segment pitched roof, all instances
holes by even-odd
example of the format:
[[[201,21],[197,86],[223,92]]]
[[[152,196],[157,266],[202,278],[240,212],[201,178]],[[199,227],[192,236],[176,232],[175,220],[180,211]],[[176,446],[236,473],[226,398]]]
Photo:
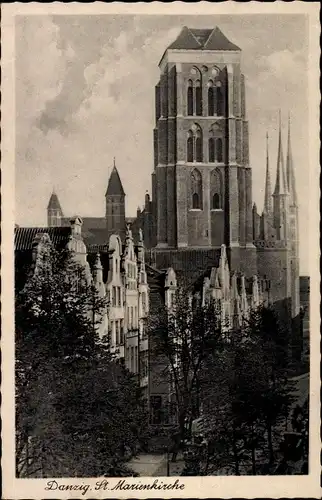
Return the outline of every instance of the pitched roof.
[[[71,231],[71,227],[20,227],[15,229],[15,236],[14,241],[15,247],[15,251],[20,251],[31,250],[33,241],[37,234],[42,234],[47,233],[49,236],[54,246],[58,249],[64,248],[67,244]]]
[[[105,196],[110,195],[121,195],[125,196],[125,194],[119,174],[117,169],[115,165],[114,166],[112,172],[110,176],[107,189],[106,194]]]
[[[106,228],[107,227],[101,228],[96,228],[92,227],[85,230],[84,231],[82,227],[82,235],[86,246],[91,246],[96,245],[100,246],[103,245],[108,245],[109,239],[108,232]]]
[[[62,213],[62,209],[59,201],[58,198],[57,194],[54,192],[52,192],[47,208],[48,209],[60,210]]]
[[[241,49],[227,38],[218,27],[211,29],[199,29],[189,28],[185,26],[181,31],[178,37],[173,43],[169,45],[168,49],[202,50],[202,49],[209,50],[232,51],[240,51]]]

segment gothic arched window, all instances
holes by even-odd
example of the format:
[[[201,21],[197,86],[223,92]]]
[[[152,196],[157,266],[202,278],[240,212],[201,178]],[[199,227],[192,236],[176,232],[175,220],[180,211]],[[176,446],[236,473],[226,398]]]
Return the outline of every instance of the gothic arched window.
[[[200,204],[199,195],[197,193],[193,193],[192,198],[192,208],[195,209],[200,209]]]
[[[214,162],[215,160],[215,140],[213,136],[212,135],[209,137],[208,146],[209,162]]]
[[[194,169],[191,173],[191,186],[192,204],[192,208],[195,209],[202,209],[202,177],[200,172],[198,169]]]
[[[196,104],[196,114],[197,116],[201,116],[202,114],[202,91],[201,84],[200,80],[196,80],[195,96]]]
[[[213,116],[214,114],[214,93],[213,82],[210,80],[208,83],[208,116]]]
[[[222,162],[223,160],[223,143],[221,138],[218,138],[216,142],[216,146],[217,160],[218,162]]]
[[[216,193],[213,195],[212,204],[212,209],[220,209],[220,198],[218,193]]]
[[[202,135],[201,130],[197,130],[196,133],[196,138],[195,142],[196,146],[196,161],[198,162],[202,162],[203,160],[203,154],[202,139]]]
[[[193,114],[193,84],[192,80],[189,80],[188,82],[187,95],[187,114],[190,116],[194,115]]]
[[[188,133],[187,144],[187,161],[189,162],[193,162],[193,134],[190,130]]]
[[[211,204],[212,204],[211,208],[214,209],[222,209],[223,207],[223,184],[222,175],[221,171],[217,168],[218,169],[214,169],[211,173],[210,185],[211,195]]]
[[[217,82],[216,87],[216,97],[217,111],[217,115],[219,116],[223,116],[223,92],[221,82]]]

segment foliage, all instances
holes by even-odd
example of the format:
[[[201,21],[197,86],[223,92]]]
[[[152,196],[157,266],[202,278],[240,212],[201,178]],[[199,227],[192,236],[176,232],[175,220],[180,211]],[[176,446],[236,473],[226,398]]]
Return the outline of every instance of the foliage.
[[[222,351],[218,350],[207,363],[201,377],[201,392],[203,404],[205,426],[208,430],[209,447],[208,468],[209,474],[218,468],[233,468],[235,474],[240,474],[242,470],[247,472],[251,463],[251,474],[257,474],[257,465],[263,462],[273,463],[275,458],[274,447],[282,430],[283,424],[292,404],[292,387],[287,377],[288,363],[288,336],[279,325],[273,309],[261,306],[250,313],[250,318],[244,320],[242,331],[232,331]]]
[[[16,293],[15,326],[16,348],[16,472],[18,477],[59,476],[131,475],[125,464],[127,447],[137,441],[139,429],[146,424],[146,417],[136,381],[123,366],[111,358],[108,347],[108,339],[98,339],[97,329],[103,312],[107,305],[106,300],[99,297],[93,285],[88,279],[84,270],[68,252],[57,253],[51,248],[48,257],[42,261],[21,291]]]
[[[165,369],[162,376],[167,375],[173,394],[177,409],[181,436],[183,437],[185,424],[188,419],[190,424],[198,406],[199,376],[204,363],[209,356],[217,347],[221,334],[221,328],[218,315],[214,313],[214,306],[209,304],[204,306],[199,303],[192,303],[189,293],[183,288],[178,288],[171,308],[163,307],[151,318],[149,326],[153,344],[154,355],[163,357],[165,361]]]

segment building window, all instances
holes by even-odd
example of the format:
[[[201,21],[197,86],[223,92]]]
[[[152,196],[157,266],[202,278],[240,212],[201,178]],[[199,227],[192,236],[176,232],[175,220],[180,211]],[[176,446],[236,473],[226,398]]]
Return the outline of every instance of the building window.
[[[137,373],[138,371],[138,348],[139,347],[135,346],[134,351],[134,372]]]
[[[112,306],[115,307],[116,307],[116,287],[112,286]]]
[[[223,146],[222,139],[220,138],[218,138],[216,142],[216,146],[217,160],[218,162],[222,162],[223,160]]]
[[[223,197],[223,185],[222,174],[220,170],[216,169],[211,172],[210,187],[212,195],[212,209],[219,210],[217,209],[222,209]]]
[[[119,345],[120,343],[120,328],[119,321],[115,321],[115,333],[116,341],[116,345]]]
[[[191,174],[191,184],[192,204],[192,208],[195,209],[202,209],[202,177],[200,172],[198,169],[194,169]]]
[[[213,196],[212,205],[212,209],[220,209],[220,198],[218,193],[215,193]]]
[[[146,296],[146,292],[143,292],[142,295],[142,305],[143,313],[147,312],[146,311],[147,305]]]
[[[203,156],[202,139],[202,135],[201,130],[197,130],[196,135],[196,161],[198,162],[202,162],[203,160]]]
[[[214,114],[214,92],[213,83],[211,79],[208,83],[208,116],[213,116]]]
[[[200,202],[199,195],[197,193],[193,193],[192,200],[193,209],[200,209]]]
[[[217,111],[217,115],[219,116],[223,116],[223,91],[222,87],[221,82],[217,82],[216,87],[216,97]]]
[[[124,343],[124,322],[123,318],[120,322],[120,344],[123,345]]]
[[[192,80],[189,80],[188,82],[187,95],[187,112],[188,116],[192,116],[193,114],[193,84]]]
[[[209,162],[214,162],[215,160],[215,141],[214,137],[209,137],[208,145],[209,155]]]
[[[148,368],[147,353],[141,353],[140,360],[140,369],[141,375],[142,377],[146,377],[148,374]]]
[[[193,134],[190,130],[188,133],[187,144],[187,161],[189,162],[193,162]]]
[[[190,162],[195,162],[193,161],[202,162],[203,160],[203,142],[202,131],[199,125],[194,124],[191,130],[188,131],[187,144],[187,161]]]
[[[200,80],[197,80],[196,83],[195,93],[196,99],[196,115],[198,116],[202,116],[202,91],[201,84]]]

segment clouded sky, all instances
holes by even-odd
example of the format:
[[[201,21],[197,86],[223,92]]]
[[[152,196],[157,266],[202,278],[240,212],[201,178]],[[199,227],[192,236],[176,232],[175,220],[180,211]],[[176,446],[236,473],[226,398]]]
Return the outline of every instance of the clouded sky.
[[[242,49],[242,66],[246,79],[246,102],[250,133],[250,159],[253,172],[253,199],[262,210],[265,169],[265,135],[268,130],[272,181],[274,185],[276,168],[278,109],[282,110],[284,150],[286,155],[287,115],[291,111],[293,153],[300,207],[300,234],[304,232],[308,215],[309,182],[308,167],[308,110],[307,75],[308,36],[305,16],[301,15],[137,16],[110,15],[92,16],[37,16],[16,17],[16,224],[29,225],[46,225],[46,205],[54,187],[58,195],[65,215],[104,216],[104,196],[114,155],[126,193],[127,215],[135,216],[137,206],[143,203],[145,190],[151,191],[151,174],[153,167],[154,88],[159,76],[158,63],[167,45],[173,41],[184,25],[196,28],[212,28],[217,25],[230,40]],[[302,241],[300,248],[301,272],[308,273],[306,244]]]

